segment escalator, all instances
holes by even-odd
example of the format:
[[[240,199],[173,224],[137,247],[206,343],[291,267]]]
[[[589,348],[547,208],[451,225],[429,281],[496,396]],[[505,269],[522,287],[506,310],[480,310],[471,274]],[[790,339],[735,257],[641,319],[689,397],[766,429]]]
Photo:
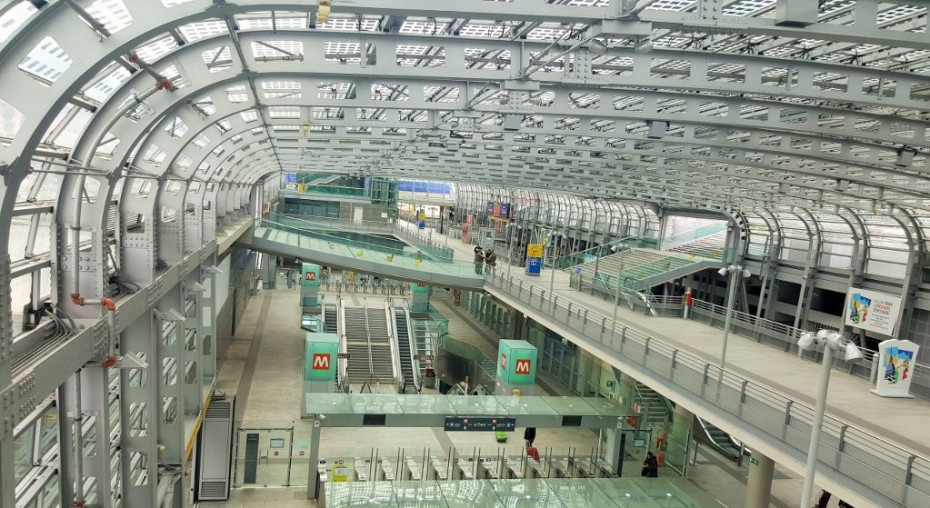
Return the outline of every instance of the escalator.
[[[324,331],[327,333],[338,333],[338,308],[334,305],[328,304],[324,306],[323,311]]]
[[[709,446],[728,459],[735,462],[739,461],[741,450],[746,454],[750,454],[749,450],[743,447],[740,441],[708,422],[700,418],[696,418],[699,423],[700,429],[697,433],[698,439]]]
[[[401,369],[403,380],[403,389],[405,393],[410,393],[419,392],[419,380],[415,373],[418,373],[419,367],[415,365],[416,361],[411,348],[412,339],[409,328],[409,319],[407,309],[401,308],[394,308],[395,328]]]

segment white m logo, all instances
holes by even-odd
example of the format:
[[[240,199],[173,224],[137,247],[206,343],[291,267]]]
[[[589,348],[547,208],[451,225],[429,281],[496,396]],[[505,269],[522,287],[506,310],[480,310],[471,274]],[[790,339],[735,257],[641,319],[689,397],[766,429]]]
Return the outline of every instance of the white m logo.
[[[313,356],[313,361],[312,366],[313,370],[329,370],[330,366],[330,359],[331,355],[329,354],[315,353]]]

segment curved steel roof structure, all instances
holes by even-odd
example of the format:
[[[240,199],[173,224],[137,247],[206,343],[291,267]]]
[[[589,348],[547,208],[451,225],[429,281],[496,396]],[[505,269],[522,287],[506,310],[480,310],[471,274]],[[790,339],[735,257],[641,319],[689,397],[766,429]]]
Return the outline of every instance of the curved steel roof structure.
[[[819,250],[832,242],[855,247],[830,262],[855,266],[882,249],[909,249],[908,265],[890,276],[906,281],[923,256],[930,206],[930,18],[923,0],[131,0],[0,0],[0,253],[0,288],[11,290],[0,305],[0,390],[22,387],[17,406],[36,406],[32,394],[62,381],[11,380],[16,308],[49,296],[75,318],[101,318],[101,309],[72,305],[72,297],[104,298],[112,281],[138,289],[157,285],[157,275],[214,239],[218,222],[260,199],[265,184],[276,186],[280,173],[298,171],[457,182],[543,194],[546,207],[562,198],[590,205],[596,215],[638,218],[645,229],[658,208],[743,216],[750,229],[749,250],[788,243],[787,251]],[[153,291],[147,307],[154,308],[161,293]]]

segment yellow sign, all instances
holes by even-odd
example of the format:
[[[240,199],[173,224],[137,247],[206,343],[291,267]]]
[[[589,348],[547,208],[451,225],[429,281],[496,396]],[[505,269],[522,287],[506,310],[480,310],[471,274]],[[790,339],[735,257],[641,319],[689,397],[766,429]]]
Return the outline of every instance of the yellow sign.
[[[348,482],[349,470],[349,466],[346,464],[335,464],[333,467],[332,482]]]
[[[527,258],[542,258],[543,247],[539,244],[529,244],[527,247]]]
[[[300,193],[304,193],[305,191],[305,185],[303,184],[297,184],[297,192]]]

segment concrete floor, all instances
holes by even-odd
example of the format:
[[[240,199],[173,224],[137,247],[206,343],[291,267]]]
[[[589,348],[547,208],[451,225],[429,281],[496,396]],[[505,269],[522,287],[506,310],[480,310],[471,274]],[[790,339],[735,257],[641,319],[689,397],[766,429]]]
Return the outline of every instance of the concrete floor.
[[[254,508],[292,508],[318,506],[305,498],[309,464],[301,461],[299,452],[306,449],[309,439],[308,427],[299,418],[303,345],[303,333],[300,329],[297,290],[261,291],[249,304],[223,361],[217,381],[217,390],[238,395],[237,419],[243,434],[259,428],[263,439],[279,436],[290,441],[293,428],[294,455],[289,488],[273,487],[287,482],[287,465],[271,455],[259,468],[258,482],[270,487],[234,488],[228,502],[203,502],[204,507]],[[425,449],[436,450],[454,446],[466,453],[495,453],[499,446],[489,435],[470,433],[449,433],[436,429],[345,429],[326,428],[321,435],[321,457],[370,456],[376,447],[380,456],[396,456],[401,448],[410,454],[423,455]],[[724,506],[737,507],[742,506],[748,464],[740,467],[726,461],[711,451],[699,449],[698,461],[688,475],[694,483],[719,500]],[[454,310],[442,299],[433,302],[450,321],[450,334],[458,340],[474,344],[490,355],[495,355],[494,333],[468,315]],[[540,447],[555,446],[594,449],[597,436],[587,431],[556,429],[538,429],[537,443]],[[777,465],[771,507],[784,508],[798,505],[801,480]],[[564,388],[542,372],[539,377],[540,392],[563,393]],[[376,295],[345,295],[348,305],[361,305],[366,297],[370,305],[379,305]],[[521,447],[520,441],[512,439],[506,446]]]
[[[835,371],[831,375],[828,402],[828,414],[926,456],[930,454],[930,442],[913,438],[925,434],[927,423],[930,419],[930,400],[918,398],[910,399],[883,398],[870,393],[872,384],[866,379]],[[727,369],[804,404],[814,406],[820,373],[820,365],[760,343],[753,339],[731,333],[728,340]],[[682,319],[645,316],[621,306],[618,312],[618,321],[664,341],[681,350],[690,352],[709,362],[718,363],[722,347],[722,330],[693,320],[687,321],[687,333],[683,333]],[[570,275],[564,271],[556,271],[553,286],[555,294],[608,317],[612,315],[613,303],[569,287]],[[503,255],[496,270],[547,290],[553,272],[546,268],[540,276],[526,276],[522,268],[514,267],[509,270]],[[468,262],[473,259],[473,247],[433,231],[432,236],[434,241],[452,248],[456,259]],[[410,223],[401,222],[402,226],[413,227]]]

